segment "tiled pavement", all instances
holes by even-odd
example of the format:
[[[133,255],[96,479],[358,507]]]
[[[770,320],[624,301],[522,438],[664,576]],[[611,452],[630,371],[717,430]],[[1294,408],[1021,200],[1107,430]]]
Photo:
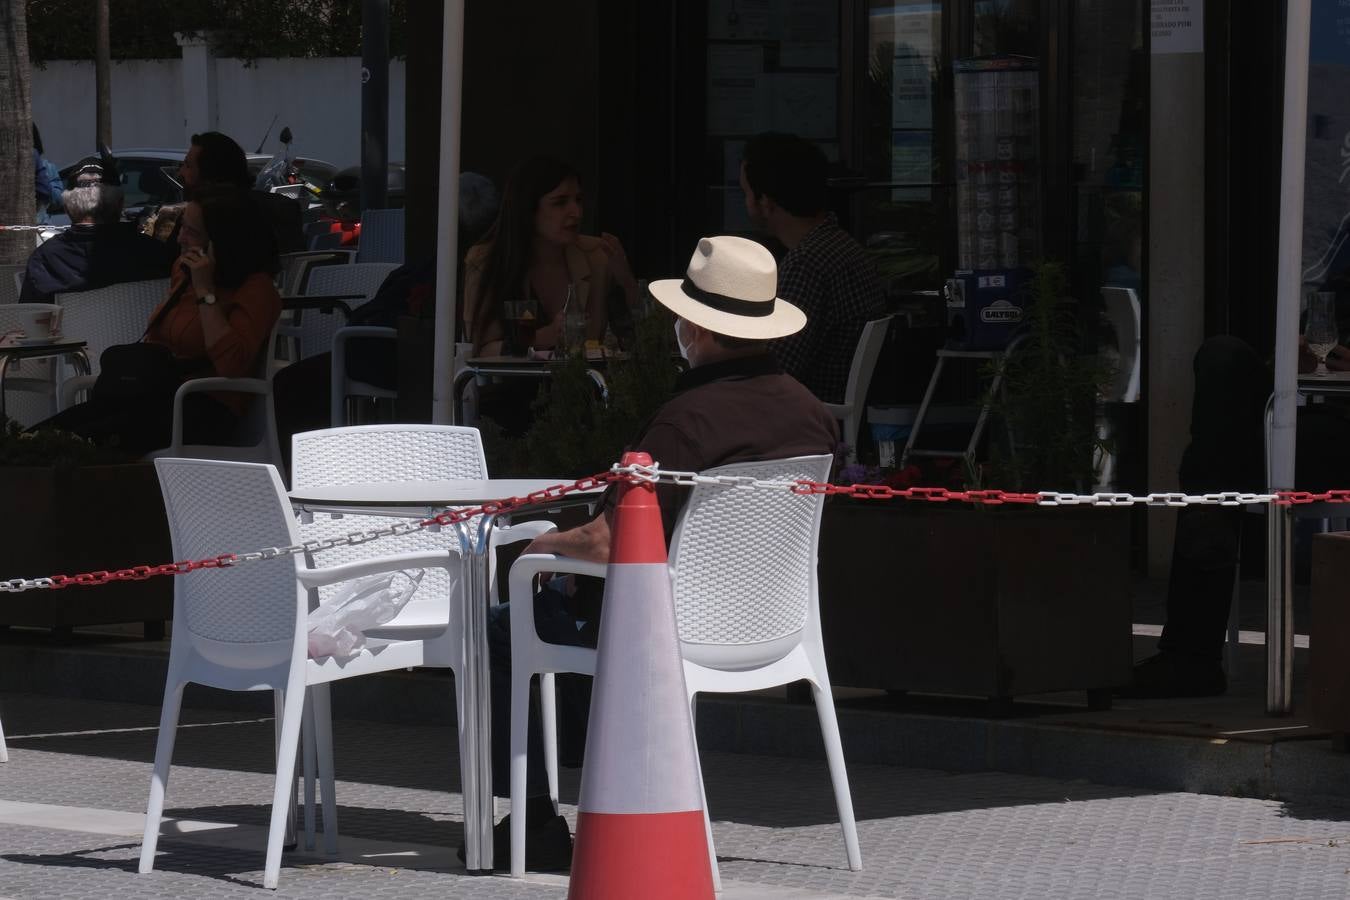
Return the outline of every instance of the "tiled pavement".
[[[856,764],[849,766],[865,865],[862,873],[847,872],[826,769],[818,760],[707,753],[702,756],[727,897],[1102,898],[1343,898],[1350,895],[1350,807],[1143,790],[990,772],[954,774],[933,770]],[[269,810],[272,722],[250,714],[186,711],[166,808],[179,825],[167,825],[155,874],[135,874],[158,709],[151,707],[0,693],[0,708],[10,739],[11,762],[0,766],[0,897],[193,897],[260,896],[263,827]],[[341,721],[335,722],[342,856],[288,854],[279,897],[564,897],[567,883],[559,876],[468,878],[453,856],[462,832],[453,733],[446,728]],[[563,798],[573,817],[579,772],[563,770]]]

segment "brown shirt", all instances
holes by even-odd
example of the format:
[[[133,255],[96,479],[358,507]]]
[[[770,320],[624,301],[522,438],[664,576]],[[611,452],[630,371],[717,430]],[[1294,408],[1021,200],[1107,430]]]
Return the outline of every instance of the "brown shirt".
[[[834,453],[838,440],[837,421],[811,392],[781,370],[774,358],[767,354],[697,366],[682,374],[676,386],[676,395],[651,418],[629,449],[645,451],[666,470],[700,471],[732,463]],[[688,489],[664,484],[657,489],[667,538],[671,537],[678,515],[688,497]]]

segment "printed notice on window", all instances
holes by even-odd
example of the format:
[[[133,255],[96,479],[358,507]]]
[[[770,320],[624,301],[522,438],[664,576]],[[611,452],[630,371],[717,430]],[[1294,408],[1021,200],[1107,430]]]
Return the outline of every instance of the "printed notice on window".
[[[1151,0],[1151,51],[1153,55],[1203,53],[1203,35],[1204,29],[1203,0]]]

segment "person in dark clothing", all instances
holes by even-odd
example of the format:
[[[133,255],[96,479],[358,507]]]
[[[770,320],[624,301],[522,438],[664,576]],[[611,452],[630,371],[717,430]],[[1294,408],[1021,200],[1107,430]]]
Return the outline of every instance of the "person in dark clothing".
[[[663,468],[698,471],[737,462],[833,453],[838,437],[837,423],[818,398],[782,370],[769,351],[768,341],[797,332],[807,323],[802,311],[776,296],[777,270],[772,255],[759,244],[736,236],[701,239],[685,278],[654,282],[650,287],[653,298],[676,314],[676,339],[691,368],[680,376],[675,395],[640,429],[630,448],[648,452]],[[539,636],[548,642],[594,647],[598,636],[601,592],[582,580],[556,579],[534,597],[534,617]],[[531,714],[527,795],[527,865],[531,868],[563,868],[570,858],[570,835],[548,796],[537,715]],[[489,611],[488,633],[491,673],[494,794],[509,796],[510,606],[508,602]],[[556,554],[603,563],[609,557],[612,493],[602,502],[603,512],[583,526],[538,537],[523,552]],[[668,542],[688,493],[664,484],[656,489]],[[495,866],[509,866],[509,815],[494,830]]]
[[[212,131],[192,135],[190,146],[178,171],[178,177],[183,186],[186,200],[191,200],[198,189],[205,185],[227,185],[250,192],[255,182],[248,169],[246,154],[237,142],[222,133]],[[264,191],[252,191],[251,198],[255,206],[263,211],[275,234],[278,251],[282,253],[303,250],[306,246],[303,230],[303,209],[298,201],[289,197]],[[177,241],[177,215],[181,213],[181,204],[161,208],[146,226],[151,233],[165,238],[171,246]],[[174,219],[172,230],[168,230],[161,219]]]
[[[865,250],[840,227],[834,214],[826,210],[827,159],[818,146],[796,135],[764,132],[746,143],[739,177],[750,219],[788,249],[778,266],[778,294],[803,309],[809,321],[801,331],[773,343],[773,351],[787,373],[798,379],[824,402],[842,403],[854,353],[866,322],[884,316],[884,291],[875,266]]]
[[[1221,661],[1238,564],[1244,509],[1218,506],[1188,506],[1179,511],[1167,595],[1167,617],[1157,654],[1136,666],[1132,684],[1120,693],[1135,697],[1211,696],[1225,693],[1227,684]],[[1253,348],[1234,336],[1220,336],[1206,340],[1194,357],[1195,386],[1190,439],[1180,466],[1180,486],[1187,494],[1229,491],[1258,492],[1267,490],[1264,445],[1264,411],[1273,386],[1272,374]],[[1339,405],[1324,403],[1301,407],[1298,412],[1295,468],[1297,489],[1317,491],[1340,486],[1345,480],[1343,448],[1350,443],[1350,411]],[[1330,368],[1350,369],[1350,351],[1338,346],[1328,360]],[[1311,371],[1311,355],[1300,353],[1300,371]]]
[[[119,187],[95,183],[64,191],[63,202],[73,224],[70,229],[47,240],[30,255],[20,293],[20,301],[51,302],[57,293],[90,290],[114,284],[167,277],[176,252],[161,242],[134,232],[121,221],[123,194]]]

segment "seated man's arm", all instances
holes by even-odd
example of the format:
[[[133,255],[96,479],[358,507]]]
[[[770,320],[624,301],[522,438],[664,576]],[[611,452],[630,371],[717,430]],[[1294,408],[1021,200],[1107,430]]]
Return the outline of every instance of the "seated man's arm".
[[[566,531],[558,531],[547,533],[535,539],[525,548],[524,553],[541,553],[556,554],[585,561],[608,563],[610,550],[610,528],[609,521],[609,508],[588,523]]]

